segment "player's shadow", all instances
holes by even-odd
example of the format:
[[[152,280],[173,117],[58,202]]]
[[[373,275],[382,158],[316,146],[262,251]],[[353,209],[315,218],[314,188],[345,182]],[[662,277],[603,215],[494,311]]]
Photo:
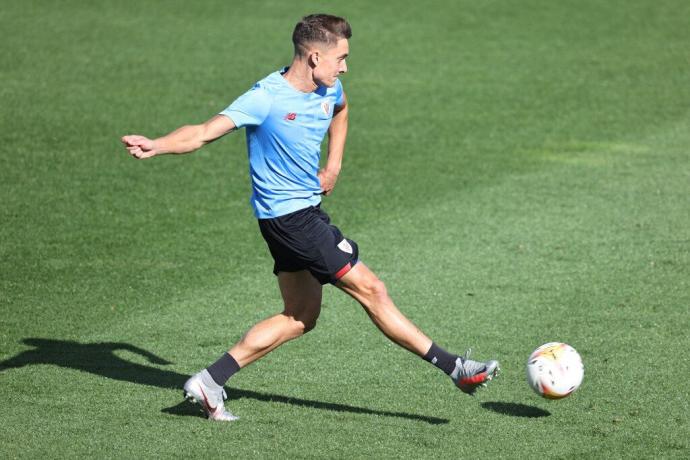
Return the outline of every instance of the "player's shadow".
[[[44,364],[53,365],[82,371],[116,380],[151,386],[166,389],[180,390],[189,376],[175,372],[128,361],[115,354],[116,350],[135,353],[155,365],[168,365],[172,363],[148,351],[130,344],[118,342],[94,343],[81,343],[74,341],[33,338],[27,338],[21,342],[34,348],[23,352],[0,363],[0,372],[29,365]],[[228,395],[231,400],[247,398],[265,402],[276,402],[317,409],[360,414],[394,417],[425,422],[431,424],[447,424],[449,420],[440,418],[402,412],[385,411],[341,404],[304,399],[233,388],[228,391]],[[177,415],[199,415],[198,406],[183,402],[175,406],[163,409],[162,412]]]
[[[502,402],[497,402],[484,402],[480,405],[485,409],[501,414],[513,416],[517,417],[536,418],[550,416],[550,412],[537,407],[518,403]]]

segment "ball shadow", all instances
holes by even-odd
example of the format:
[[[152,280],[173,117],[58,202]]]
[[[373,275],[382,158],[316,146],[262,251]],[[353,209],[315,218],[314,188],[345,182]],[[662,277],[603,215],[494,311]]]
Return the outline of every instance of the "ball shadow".
[[[550,412],[537,407],[518,403],[502,402],[485,402],[481,404],[483,408],[500,414],[513,416],[515,417],[536,418],[550,416]]]

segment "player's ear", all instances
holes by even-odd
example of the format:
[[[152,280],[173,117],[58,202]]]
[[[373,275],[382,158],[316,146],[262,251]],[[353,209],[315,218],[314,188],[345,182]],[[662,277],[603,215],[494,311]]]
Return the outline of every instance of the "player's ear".
[[[312,68],[316,67],[318,64],[320,59],[319,52],[317,51],[313,51],[309,56],[309,63]]]

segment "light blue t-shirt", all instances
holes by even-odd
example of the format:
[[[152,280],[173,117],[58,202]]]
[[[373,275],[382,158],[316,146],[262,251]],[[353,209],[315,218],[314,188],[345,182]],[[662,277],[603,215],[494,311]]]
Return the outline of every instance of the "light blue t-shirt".
[[[253,192],[250,200],[256,216],[261,219],[278,217],[320,203],[321,199],[320,183],[317,176],[320,157],[320,147],[332,119],[334,106],[343,104],[343,90],[339,79],[333,87],[320,87],[312,93],[303,93],[292,87],[282,75],[287,69],[274,72],[259,82],[220,113],[231,119],[238,128],[246,127],[246,133],[250,172]]]

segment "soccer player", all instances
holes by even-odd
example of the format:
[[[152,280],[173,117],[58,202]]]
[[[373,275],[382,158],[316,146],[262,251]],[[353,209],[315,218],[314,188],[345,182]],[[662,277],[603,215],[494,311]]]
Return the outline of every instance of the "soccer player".
[[[245,128],[252,188],[251,202],[262,234],[274,260],[274,270],[284,304],[283,311],[256,324],[227,352],[207,368],[192,376],[184,385],[185,397],[201,405],[210,420],[232,421],[237,418],[224,408],[224,385],[233,374],[288,341],[301,336],[315,327],[320,312],[323,285],[331,283],[360,303],[376,326],[393,342],[430,362],[448,375],[459,389],[470,394],[498,374],[498,361],[477,362],[448,352],[438,346],[400,312],[389,296],[385,285],[359,258],[357,243],[343,235],[320,206],[322,197],[331,193],[340,173],[348,125],[348,104],[339,76],[346,72],[351,28],[346,19],[324,14],[304,16],[296,25],[293,33],[294,57],[290,66],[272,73],[257,83],[219,114],[202,124],[185,126],[154,140],[138,135],[127,135],[121,138],[132,158],[142,159],[164,154],[190,153],[236,129]],[[328,132],[328,155],[325,167],[319,170],[320,145]]]

